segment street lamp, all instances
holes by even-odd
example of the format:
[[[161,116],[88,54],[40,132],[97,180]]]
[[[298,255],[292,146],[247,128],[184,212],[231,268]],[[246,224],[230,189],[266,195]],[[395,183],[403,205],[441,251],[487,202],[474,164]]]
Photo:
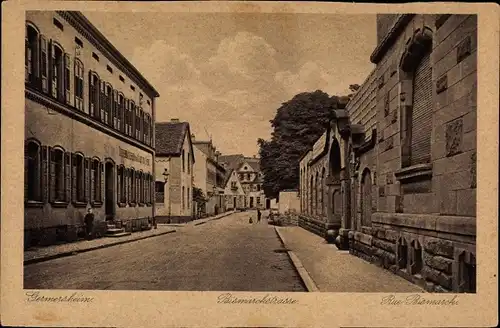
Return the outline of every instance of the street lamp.
[[[165,185],[167,184],[169,175],[168,170],[169,169],[165,168],[163,173],[162,174],[164,177],[164,198],[165,196]],[[169,202],[168,217],[168,221],[170,224],[171,216],[170,200],[170,196],[168,202]]]

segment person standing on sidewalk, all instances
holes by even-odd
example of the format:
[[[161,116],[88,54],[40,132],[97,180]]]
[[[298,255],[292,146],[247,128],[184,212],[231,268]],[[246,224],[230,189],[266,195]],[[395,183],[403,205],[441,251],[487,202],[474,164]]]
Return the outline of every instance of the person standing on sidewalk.
[[[94,217],[92,206],[87,209],[87,214],[86,214],[84,219],[86,236],[87,240],[91,240],[93,236],[92,235],[93,231]]]
[[[262,216],[260,209],[257,209],[257,222],[260,222],[261,220],[261,214]]]

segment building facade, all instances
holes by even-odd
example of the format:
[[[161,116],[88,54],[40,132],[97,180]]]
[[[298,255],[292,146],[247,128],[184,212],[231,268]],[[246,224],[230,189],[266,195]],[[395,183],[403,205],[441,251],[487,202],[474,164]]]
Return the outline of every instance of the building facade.
[[[246,209],[246,202],[247,196],[241,184],[236,171],[230,169],[227,175],[227,178],[225,182],[224,196],[224,200],[226,208],[226,210],[241,210]]]
[[[82,230],[84,216],[88,207],[94,208],[96,234],[105,234],[107,221],[121,221],[128,230],[138,229],[148,223],[154,215],[153,197],[154,145],[155,98],[159,96],[157,92],[131,64],[79,11],[27,11],[26,16],[25,43],[25,246],[52,244],[59,241],[74,241]]]
[[[173,119],[169,122],[160,122],[155,124],[156,140],[156,178],[155,182],[156,204],[156,221],[162,223],[168,222],[173,223],[186,222],[192,220],[195,209],[193,207],[193,182],[194,176],[193,167],[195,160],[190,130],[189,123],[185,122],[181,122],[177,119]]]
[[[194,135],[192,135],[195,156],[197,160],[194,166],[194,185],[201,190],[208,200],[200,210],[205,215],[214,215],[225,211],[224,192],[225,184],[224,186],[226,172],[225,168],[218,163],[218,157],[220,154],[211,141],[206,141],[196,140]]]
[[[376,67],[350,101],[345,110],[337,110],[330,127],[300,162],[301,201],[302,211],[300,224],[336,243],[338,247],[379,265],[433,292],[476,292],[476,145],[477,125],[476,121],[477,73],[477,15],[399,15],[377,15],[378,44],[371,57]]]

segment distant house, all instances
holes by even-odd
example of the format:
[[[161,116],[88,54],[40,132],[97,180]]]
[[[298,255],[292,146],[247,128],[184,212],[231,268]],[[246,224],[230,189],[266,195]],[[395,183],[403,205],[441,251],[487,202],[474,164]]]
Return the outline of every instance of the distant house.
[[[227,210],[231,210],[242,209],[247,208],[246,195],[242,186],[240,182],[236,171],[231,169],[228,173],[225,183],[224,195],[226,208]]]
[[[193,217],[193,199],[192,195],[193,183],[193,166],[195,159],[191,137],[189,123],[180,121],[173,118],[170,122],[161,122],[155,124],[156,155],[155,168],[155,173],[156,221],[160,223],[165,222],[174,223],[191,221]]]
[[[196,140],[194,135],[191,135],[191,139],[193,144],[194,153],[197,160],[194,166],[194,186],[201,189],[201,190],[207,199],[207,201],[203,208],[198,209],[204,214],[211,215],[225,211],[224,196],[223,197],[226,169],[218,163],[218,157],[220,154],[216,149],[211,140],[210,141]]]

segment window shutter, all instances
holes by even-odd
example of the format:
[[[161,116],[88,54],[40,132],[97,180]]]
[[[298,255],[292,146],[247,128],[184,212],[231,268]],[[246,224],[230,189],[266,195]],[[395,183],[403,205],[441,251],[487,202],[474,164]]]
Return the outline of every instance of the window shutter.
[[[124,185],[125,183],[124,190],[124,199],[125,203],[128,203],[130,198],[129,195],[129,180],[128,182],[129,171],[128,169],[124,169]]]
[[[90,174],[90,170],[92,162],[91,163],[91,158],[85,158],[84,161],[84,195],[83,199],[87,204],[90,200],[90,191],[91,187],[90,185],[91,179]]]
[[[121,201],[121,173],[120,175],[122,168],[120,167],[116,170],[117,174],[116,173],[117,181],[117,198],[116,196],[117,203],[120,203]]]
[[[89,77],[88,75],[89,81],[89,115],[93,117],[94,117],[95,113],[95,99],[94,101],[95,91],[94,80],[93,78],[92,71],[89,71]]]
[[[48,147],[46,146],[42,146],[41,151],[42,164],[41,169],[41,184],[42,196],[42,200],[44,203],[47,202],[48,198],[48,181],[49,183],[48,175]]]
[[[118,114],[117,116],[118,110],[118,92],[117,90],[113,90],[113,109],[112,113],[113,121],[113,127],[116,129],[118,129]]]
[[[67,52],[66,54],[65,52],[64,57],[65,72],[64,76],[65,96],[66,103],[70,105],[71,105],[71,86],[70,88],[71,83],[71,79],[70,60],[70,56]]]
[[[413,108],[411,122],[411,150],[410,154],[411,160],[411,165],[430,163],[430,158],[433,102],[432,99],[432,70],[430,64],[430,54],[427,54],[421,61],[415,70],[413,85],[414,89],[413,94]]]
[[[40,37],[40,63],[41,73],[42,91],[46,93],[48,93],[48,69],[49,65],[48,60],[49,59],[48,52],[48,46],[46,37],[42,34]]]
[[[72,170],[72,198],[73,202],[77,201],[77,168],[76,164],[77,162],[76,155],[74,154],[72,154],[72,166],[71,164]]]
[[[55,50],[54,45],[51,40],[50,42],[49,40],[49,66],[48,68],[50,76],[49,75],[51,89],[51,93],[52,97],[57,98],[57,84],[55,68]]]
[[[105,88],[105,83],[106,82],[102,81],[100,83],[100,96],[99,100],[100,106],[99,104],[100,112],[100,120],[103,122],[105,122],[105,109],[106,105]]]
[[[65,201],[70,202],[71,200],[71,162],[70,157],[71,159],[71,153],[67,152],[64,155],[64,164],[65,184]]]
[[[90,186],[90,199],[91,203],[93,203],[97,200],[96,197],[96,184],[97,182],[95,178],[96,176],[96,169],[99,169],[93,164],[96,162],[88,160],[90,161],[90,174],[89,178]]]
[[[105,176],[105,172],[104,163],[101,162],[100,165],[100,178],[99,176],[100,182],[100,187],[99,200],[104,203],[105,184],[104,182]]]
[[[49,154],[50,158],[49,165],[49,194],[49,199],[50,203],[55,201],[56,191],[56,187],[55,168],[54,153],[54,149],[50,148],[49,149]]]

